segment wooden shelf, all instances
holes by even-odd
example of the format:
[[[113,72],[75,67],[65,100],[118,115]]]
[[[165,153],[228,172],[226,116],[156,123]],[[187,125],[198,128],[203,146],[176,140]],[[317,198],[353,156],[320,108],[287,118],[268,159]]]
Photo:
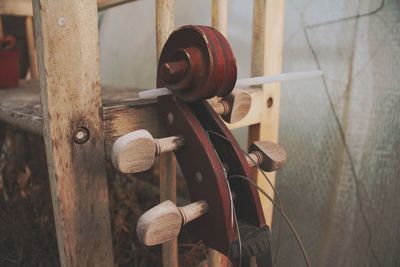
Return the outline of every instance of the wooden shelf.
[[[158,113],[156,100],[138,100],[138,89],[130,88],[124,88],[108,86],[104,86],[102,95],[103,99],[103,108],[102,113],[104,124],[106,146],[108,151],[113,141],[120,136],[128,132],[143,128],[149,130],[154,136],[159,137],[163,135],[158,123]],[[4,89],[0,90],[0,120],[20,128],[39,135],[43,135],[42,114],[40,100],[39,81],[21,81],[19,87],[10,89]]]
[[[104,126],[106,147],[106,155],[108,155],[112,144],[117,138],[129,132],[141,129],[146,129],[156,138],[164,137],[165,135],[159,124],[157,102],[156,100],[144,100],[138,99],[138,95],[139,89],[124,87],[103,86],[102,95],[103,105],[101,114],[104,122]],[[0,120],[4,121],[19,128],[43,136],[43,130],[40,100],[39,81],[20,81],[19,88],[0,90]],[[227,124],[228,128],[233,129],[255,124],[260,123],[260,118],[262,102],[262,91],[258,89],[247,89],[252,99],[251,108],[248,115],[242,120],[233,124]]]
[[[39,91],[39,86],[37,81],[21,81],[19,88],[5,89],[0,89],[0,120],[37,134],[42,134],[42,121],[40,100]]]

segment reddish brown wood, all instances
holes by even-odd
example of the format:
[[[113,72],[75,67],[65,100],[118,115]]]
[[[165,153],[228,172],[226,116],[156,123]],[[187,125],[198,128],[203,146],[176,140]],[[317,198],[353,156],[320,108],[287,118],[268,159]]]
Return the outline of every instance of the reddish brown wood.
[[[162,96],[158,98],[160,117],[167,134],[173,136],[182,136],[185,141],[185,146],[174,152],[177,158],[187,183],[192,201],[206,201],[210,207],[207,214],[189,224],[193,231],[207,246],[235,259],[233,262],[234,266],[240,266],[238,258],[242,255],[239,251],[237,227],[243,229],[240,233],[246,253],[246,267],[252,256],[257,256],[260,261],[264,259],[258,257],[270,251],[269,239],[267,237],[269,230],[266,224],[258,193],[248,182],[242,179],[228,179],[232,175],[250,177],[250,168],[241,149],[226,125],[205,99],[217,96],[225,96],[233,90],[237,77],[236,62],[231,49],[225,37],[213,28],[202,26],[185,26],[173,32],[167,41],[163,49],[158,66],[157,81],[157,87],[165,86],[173,91],[174,95]]]
[[[174,91],[177,97],[185,101],[191,102],[200,99],[204,99],[211,98],[215,96],[224,96],[230,93],[233,89],[236,82],[237,74],[236,61],[228,42],[223,35],[213,28],[205,26],[185,26],[173,32],[167,41],[161,53],[158,68],[157,87],[165,86]]]
[[[245,157],[245,156],[236,140],[226,125],[216,113],[207,101],[197,101],[190,105],[193,112],[201,124],[203,128],[208,134],[211,142],[220,160],[225,167],[228,177],[232,175],[241,175],[246,177],[250,177],[250,168]],[[265,221],[260,202],[259,195],[256,189],[247,182],[243,180],[235,179],[230,179],[229,182],[231,190],[235,196],[235,209],[238,220],[243,221],[258,227],[265,226]]]
[[[173,95],[159,97],[160,120],[164,123],[165,131],[170,135],[182,135],[185,141],[185,146],[181,149],[175,152],[178,161],[186,180],[192,201],[199,201],[203,200],[209,203],[210,208],[208,213],[204,216],[193,222],[189,223],[193,228],[194,232],[209,246],[227,255],[229,248],[229,244],[236,239],[236,232],[231,220],[230,198],[224,171],[217,155],[203,128],[187,104],[179,100]]]

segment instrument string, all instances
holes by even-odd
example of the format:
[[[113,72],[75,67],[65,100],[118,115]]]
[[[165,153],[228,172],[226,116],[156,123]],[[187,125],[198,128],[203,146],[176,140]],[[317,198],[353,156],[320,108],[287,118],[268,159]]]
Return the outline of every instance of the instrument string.
[[[224,170],[225,181],[229,192],[230,202],[230,206],[231,224],[231,228],[233,229],[235,224],[236,228],[236,231],[238,236],[239,254],[239,267],[241,267],[242,259],[242,244],[239,226],[238,227],[238,222],[234,206],[233,198],[232,193],[229,182],[228,181],[228,176],[227,171],[224,166],[220,159],[219,160],[220,164]],[[228,259],[230,259],[230,258],[232,243],[229,244],[228,253]],[[227,267],[229,267],[229,261],[227,261]],[[210,133],[206,130],[205,129],[206,133]]]
[[[251,160],[262,174],[267,181],[268,183],[271,187],[282,211],[283,209],[283,205],[280,198],[279,194],[275,188],[271,181],[265,173],[255,161],[249,156],[247,152],[242,149],[241,150],[245,156]],[[282,224],[280,219],[278,223],[277,240],[275,254],[273,260],[273,266],[276,266],[280,245],[281,236],[282,230]],[[222,135],[216,132],[209,130],[208,131],[208,132],[230,143],[232,142],[229,139]]]
[[[277,191],[275,187],[269,178],[261,168],[257,162],[255,162],[255,160],[249,156],[247,152],[245,152],[242,148],[242,151],[245,155],[248,158],[254,163],[257,168],[265,178],[272,189],[279,205],[281,210],[283,211],[283,205],[278,192]],[[273,260],[273,266],[276,266],[280,245],[281,236],[282,230],[282,222],[281,224],[282,216],[283,216],[281,213],[281,218],[279,219],[278,226],[278,234],[276,246],[275,253]]]
[[[238,236],[239,252],[239,267],[241,267],[242,255],[242,247],[240,231],[238,226],[238,222],[235,210],[233,201],[232,192],[227,178],[226,181],[229,193],[230,198],[230,202],[231,222],[231,228],[233,228],[235,223],[236,227],[236,231]],[[230,259],[231,247],[232,244],[230,242],[228,252],[228,259]],[[229,260],[227,263],[227,267],[229,267]]]
[[[292,232],[295,237],[303,255],[305,262],[307,267],[311,267],[311,264],[307,254],[306,250],[300,237],[294,226],[291,221],[288,217],[285,212],[281,210],[278,204],[274,201],[272,197],[253,181],[249,178],[245,176],[241,175],[232,175],[228,177],[231,178],[240,178],[248,182],[249,182],[249,184],[253,186],[260,192],[269,200],[282,216]]]
[[[242,151],[255,165],[259,171],[260,171],[271,187],[276,197],[278,203],[275,202],[271,196],[270,196],[260,187],[249,178],[245,176],[239,175],[233,175],[228,177],[239,177],[250,182],[251,185],[256,187],[256,189],[260,192],[272,203],[274,207],[276,207],[282,218],[285,220],[295,237],[297,242],[299,245],[307,266],[310,267],[311,265],[307,254],[304,246],[299,235],[298,234],[292,223],[284,211],[282,202],[278,193],[275,187],[271,181],[265,173],[255,161],[242,149]],[[273,261],[273,265],[276,266],[281,236],[281,220],[279,220],[278,227],[278,237],[276,246],[276,250]],[[231,140],[220,134],[210,130],[206,131],[210,133],[221,138],[226,141],[231,143]]]

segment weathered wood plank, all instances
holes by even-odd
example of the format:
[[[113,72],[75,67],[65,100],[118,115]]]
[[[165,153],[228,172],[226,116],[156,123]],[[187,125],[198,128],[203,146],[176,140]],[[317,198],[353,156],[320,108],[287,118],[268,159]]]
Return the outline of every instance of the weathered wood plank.
[[[146,129],[150,131],[153,136],[158,138],[166,137],[159,122],[158,109],[156,100],[138,100],[138,89],[103,86],[103,111],[104,131],[107,157],[113,142],[119,137],[127,133],[140,129]],[[42,115],[40,102],[38,81],[20,81],[20,86],[14,89],[0,90],[0,120],[1,120],[25,130],[39,135],[43,135]],[[251,107],[248,114],[240,121],[226,125],[231,129],[243,127],[261,122],[262,91],[259,89],[248,89],[251,99]]]
[[[284,32],[284,0],[254,0],[253,27],[252,67],[252,76],[268,75],[272,75],[281,73],[282,65],[283,36]],[[278,140],[279,117],[280,85],[278,82],[273,84],[267,84],[263,86],[263,93],[261,109],[261,123],[253,125],[249,127],[249,144],[258,140],[266,140],[274,142]],[[262,204],[267,224],[271,226],[272,222],[273,207],[269,200],[264,196],[260,194]],[[257,177],[257,184],[266,190],[269,195],[273,197],[274,192],[260,172],[252,174]],[[275,183],[275,173],[269,173],[268,176],[273,184]]]
[[[147,101],[137,100],[118,105],[103,106],[103,118],[105,127],[106,145],[107,158],[109,158],[114,141],[119,137],[130,132],[141,129],[146,129],[156,138],[165,136],[158,122],[158,109],[157,104],[154,100]]]
[[[4,15],[25,16],[33,16],[32,4],[32,0],[0,0],[0,14]],[[112,7],[130,2],[134,1],[136,0],[97,0],[98,9],[103,10]]]
[[[138,100],[138,89],[128,88],[119,88],[107,86],[103,88],[103,103],[102,116],[104,123],[105,142],[108,152],[111,147],[115,139],[129,132],[143,128],[147,129],[156,137],[163,137],[163,133],[158,121],[158,112],[156,100]],[[43,135],[43,127],[42,114],[40,102],[39,87],[38,81],[20,81],[20,87],[14,89],[0,90],[0,120],[4,121],[22,129],[39,135]]]
[[[95,0],[34,0],[33,2],[40,80],[44,135],[56,229],[61,266],[113,266],[113,256],[107,183],[104,165],[105,159],[103,127],[100,111],[102,106],[101,97],[97,18],[97,6]]]
[[[42,116],[39,93],[39,85],[37,81],[20,81],[20,86],[16,89],[6,89],[0,90],[0,120],[4,121],[10,124],[20,128],[39,135],[43,135],[43,131]]]

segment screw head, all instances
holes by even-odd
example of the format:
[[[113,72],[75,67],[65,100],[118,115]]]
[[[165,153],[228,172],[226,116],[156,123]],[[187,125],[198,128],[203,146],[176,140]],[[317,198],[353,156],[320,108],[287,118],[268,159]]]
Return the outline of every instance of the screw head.
[[[79,127],[74,130],[73,137],[75,143],[80,144],[86,143],[89,139],[90,137],[90,133],[88,129],[84,127]]]

